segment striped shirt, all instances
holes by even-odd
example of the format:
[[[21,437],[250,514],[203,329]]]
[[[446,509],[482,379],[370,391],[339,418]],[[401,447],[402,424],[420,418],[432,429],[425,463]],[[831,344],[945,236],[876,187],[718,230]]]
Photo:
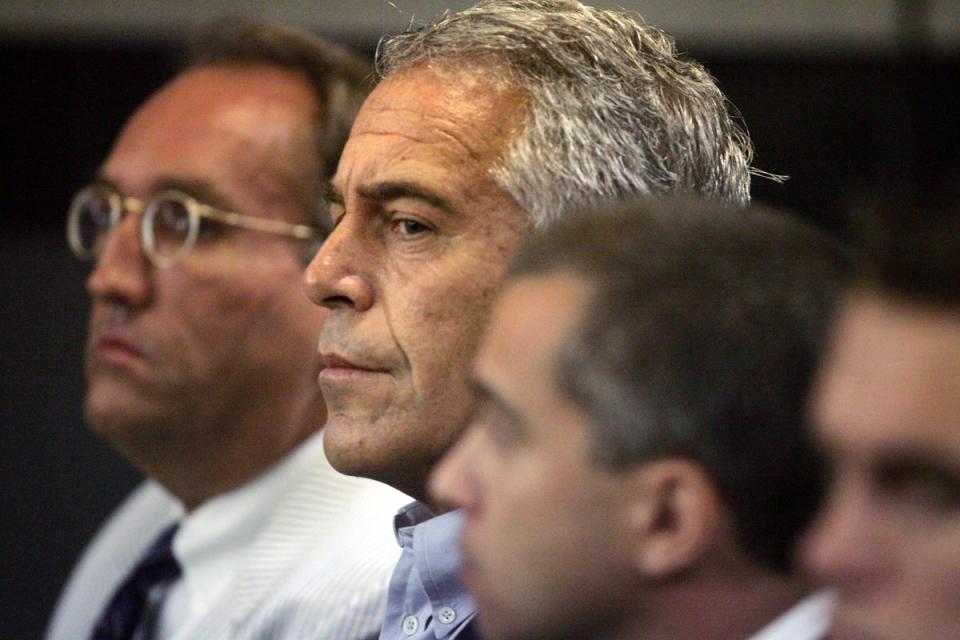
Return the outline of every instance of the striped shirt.
[[[178,502],[151,480],[144,483],[117,510],[87,548],[61,596],[48,629],[47,640],[75,640],[87,637],[97,616],[158,531],[174,521],[184,521],[174,541],[174,551],[184,568],[184,577],[171,591],[162,611],[158,637],[167,640],[189,639],[300,638],[343,640],[375,637],[382,622],[388,579],[399,555],[390,525],[394,512],[410,498],[377,482],[344,476],[331,469],[323,454],[322,437],[316,436],[255,481],[207,502],[185,518]]]

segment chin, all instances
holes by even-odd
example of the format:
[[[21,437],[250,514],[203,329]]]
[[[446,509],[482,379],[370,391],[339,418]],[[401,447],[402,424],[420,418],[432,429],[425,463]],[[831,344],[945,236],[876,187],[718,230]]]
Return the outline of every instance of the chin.
[[[513,625],[505,624],[503,620],[497,619],[496,614],[488,609],[483,609],[478,606],[479,612],[476,619],[476,623],[480,632],[480,636],[486,640],[536,640],[544,638],[554,638],[558,637],[545,631],[538,631]]]
[[[131,448],[137,449],[144,442],[149,443],[155,441],[160,433],[171,430],[169,412],[137,395],[116,390],[108,390],[92,388],[86,398],[84,408],[85,419],[92,429],[105,440],[119,450],[126,451]]]
[[[427,502],[426,484],[429,473],[446,449],[445,442],[447,434],[410,429],[410,423],[350,416],[335,411],[330,413],[325,429],[324,446],[326,457],[333,468],[343,474],[376,480],[399,490],[420,501]]]
[[[911,621],[910,627],[911,631],[905,632],[896,628],[902,625],[891,624],[889,620],[884,620],[882,612],[878,612],[879,616],[860,610],[852,611],[841,604],[835,611],[830,637],[839,640],[915,640],[919,637],[924,637],[924,632],[919,636],[914,636],[912,632],[917,629]]]
[[[391,466],[392,456],[382,439],[372,435],[373,427],[359,424],[355,421],[342,415],[330,415],[324,428],[324,449],[327,458],[333,468],[346,475],[368,477],[379,480],[380,470]]]

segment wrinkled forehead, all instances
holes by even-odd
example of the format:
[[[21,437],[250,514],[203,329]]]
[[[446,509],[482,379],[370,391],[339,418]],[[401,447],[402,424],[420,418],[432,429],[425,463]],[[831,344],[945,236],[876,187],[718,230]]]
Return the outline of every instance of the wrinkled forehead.
[[[365,102],[357,118],[351,136],[380,130],[384,114],[413,128],[436,131],[438,139],[452,136],[467,149],[470,156],[477,159],[488,158],[501,151],[505,144],[521,127],[525,101],[522,93],[511,85],[491,77],[489,70],[457,67],[440,63],[425,63],[391,73],[374,90]]]

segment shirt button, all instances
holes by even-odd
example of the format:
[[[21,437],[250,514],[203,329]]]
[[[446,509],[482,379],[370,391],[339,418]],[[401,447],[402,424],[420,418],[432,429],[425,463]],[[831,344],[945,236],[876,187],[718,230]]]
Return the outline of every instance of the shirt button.
[[[419,622],[416,616],[412,615],[408,615],[403,619],[402,626],[404,634],[408,636],[412,636],[418,631],[419,627]]]
[[[440,609],[438,613],[438,617],[441,622],[445,624],[449,624],[453,623],[456,619],[456,613],[454,609],[448,606],[445,606]]]

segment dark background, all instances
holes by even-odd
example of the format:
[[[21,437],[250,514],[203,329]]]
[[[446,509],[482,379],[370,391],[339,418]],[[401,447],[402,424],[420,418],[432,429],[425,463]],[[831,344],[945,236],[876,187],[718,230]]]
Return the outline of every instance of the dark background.
[[[0,41],[2,141],[0,267],[3,295],[0,331],[4,369],[2,388],[3,426],[0,444],[3,512],[0,551],[0,638],[39,638],[55,598],[78,553],[108,512],[137,481],[137,474],[86,430],[81,417],[83,336],[87,302],[83,287],[87,268],[72,259],[63,237],[64,214],[72,193],[92,176],[128,113],[173,73],[177,57],[170,41],[138,43],[107,39],[62,40],[22,37]],[[764,170],[791,176],[784,185],[756,179],[754,199],[788,207],[831,230],[843,235],[842,213],[851,197],[876,184],[907,181],[957,163],[960,58],[927,50],[907,37],[898,46],[877,51],[766,52],[730,50],[716,44],[688,49],[714,72],[726,93],[742,113],[756,145],[756,164]],[[353,41],[353,45],[370,52],[376,38]]]

